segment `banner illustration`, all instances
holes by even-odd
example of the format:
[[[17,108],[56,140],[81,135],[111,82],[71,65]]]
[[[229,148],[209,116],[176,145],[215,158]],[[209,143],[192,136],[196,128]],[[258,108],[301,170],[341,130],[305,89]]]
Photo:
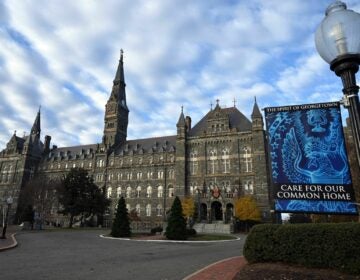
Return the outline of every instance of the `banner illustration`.
[[[291,106],[265,108],[266,123],[269,143],[272,185],[274,190],[275,210],[279,212],[296,212],[346,214],[357,214],[357,210],[352,184],[349,165],[346,152],[339,102],[299,105]]]

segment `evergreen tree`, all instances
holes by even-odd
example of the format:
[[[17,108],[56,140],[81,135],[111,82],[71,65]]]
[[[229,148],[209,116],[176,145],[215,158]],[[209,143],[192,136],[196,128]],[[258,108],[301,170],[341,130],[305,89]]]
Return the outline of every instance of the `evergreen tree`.
[[[112,225],[111,236],[116,237],[130,237],[131,233],[129,217],[128,211],[126,207],[125,200],[122,196],[119,200],[116,213],[115,218]]]
[[[182,212],[182,207],[180,199],[176,197],[173,203],[168,221],[168,223],[165,234],[168,239],[175,240],[183,240],[187,239],[186,230],[186,222]]]

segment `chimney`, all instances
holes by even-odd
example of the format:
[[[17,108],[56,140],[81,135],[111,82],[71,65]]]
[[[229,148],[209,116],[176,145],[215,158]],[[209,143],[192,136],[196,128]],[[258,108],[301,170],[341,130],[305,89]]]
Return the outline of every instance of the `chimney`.
[[[45,145],[44,153],[46,153],[46,154],[50,152],[50,146],[51,136],[47,135],[45,137],[45,141],[44,145]]]
[[[186,126],[186,130],[188,133],[191,129],[191,120],[190,116],[186,116],[185,122]]]

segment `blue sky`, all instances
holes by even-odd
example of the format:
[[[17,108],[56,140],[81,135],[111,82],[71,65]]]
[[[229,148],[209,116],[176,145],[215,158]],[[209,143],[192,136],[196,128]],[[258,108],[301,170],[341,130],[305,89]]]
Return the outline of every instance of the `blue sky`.
[[[153,0],[149,1],[87,0],[31,0],[6,0],[0,2],[0,149],[4,149],[15,129],[19,137],[29,133],[40,104],[42,116],[42,136],[51,135],[53,144],[68,146],[101,142],[104,116],[104,107],[109,96],[119,57],[120,48],[124,49],[125,78],[127,85],[127,100],[130,111],[128,133],[128,139],[176,134],[176,123],[183,104],[185,114],[191,116],[194,125],[210,108],[210,104],[219,98],[221,107],[231,107],[236,98],[236,105],[246,116],[250,117],[255,95],[260,107],[332,101],[339,100],[342,96],[340,79],[331,72],[328,65],[317,54],[314,43],[314,32],[324,16],[325,9],[333,1],[290,0],[286,1],[272,0],[234,1]],[[360,11],[359,1],[349,0],[347,4],[350,9]]]

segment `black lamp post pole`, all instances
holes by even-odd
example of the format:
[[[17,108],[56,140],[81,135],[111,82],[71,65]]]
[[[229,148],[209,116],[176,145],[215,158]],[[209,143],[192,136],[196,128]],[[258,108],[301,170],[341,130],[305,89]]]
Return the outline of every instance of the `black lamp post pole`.
[[[337,76],[341,77],[343,85],[344,101],[344,106],[348,108],[352,131],[355,147],[358,164],[360,167],[360,106],[358,93],[359,91],[359,86],[356,85],[356,78],[355,74],[359,71],[360,58],[360,54],[347,54],[337,57],[330,65],[330,69],[335,72]]]
[[[165,172],[164,177],[164,194],[163,205],[164,203],[163,210],[163,221],[166,222],[166,196],[167,196],[166,192],[167,176],[167,168],[168,167],[164,166],[164,174]]]

